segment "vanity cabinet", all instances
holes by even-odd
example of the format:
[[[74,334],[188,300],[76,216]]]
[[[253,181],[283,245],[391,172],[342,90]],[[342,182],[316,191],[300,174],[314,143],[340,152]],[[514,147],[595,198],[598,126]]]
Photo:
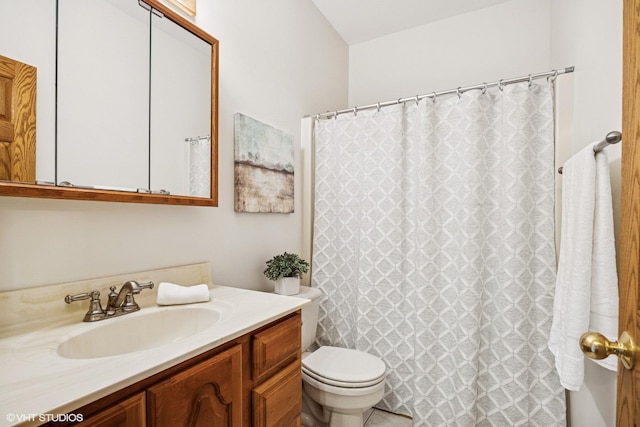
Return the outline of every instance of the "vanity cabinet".
[[[301,375],[301,315],[298,311],[170,368],[87,405],[71,412],[84,418],[83,426],[100,427],[177,427],[181,426],[246,427],[293,427],[301,425],[302,388]],[[61,427],[64,423],[51,423],[50,426]]]

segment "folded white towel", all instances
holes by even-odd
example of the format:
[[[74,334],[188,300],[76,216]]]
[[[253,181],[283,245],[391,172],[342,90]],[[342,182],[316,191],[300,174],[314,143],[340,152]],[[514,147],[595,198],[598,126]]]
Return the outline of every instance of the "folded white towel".
[[[579,390],[584,380],[584,356],[579,347],[579,340],[582,334],[589,330],[596,330],[613,340],[617,340],[618,296],[610,181],[607,158],[604,152],[593,154],[593,144],[586,147],[567,161],[563,167],[562,216],[562,229],[552,324],[549,341],[549,347],[553,354],[562,385],[569,390]],[[603,361],[597,362],[612,370],[617,370],[617,360],[613,355]]]
[[[205,302],[210,300],[209,288],[206,284],[202,284],[190,286],[183,286],[166,282],[162,282],[158,286],[156,303],[159,305],[169,305],[186,304],[200,302]]]

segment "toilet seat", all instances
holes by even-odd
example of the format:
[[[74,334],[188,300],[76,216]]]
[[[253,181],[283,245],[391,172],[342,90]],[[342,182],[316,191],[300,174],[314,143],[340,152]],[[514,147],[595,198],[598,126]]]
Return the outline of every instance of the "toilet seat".
[[[302,373],[322,384],[344,388],[365,388],[378,384],[384,380],[386,368],[383,362],[377,357],[361,351],[324,345],[306,357],[302,361]]]
[[[346,387],[330,385],[316,379],[303,372],[302,371],[303,389],[308,391],[308,386],[324,393],[331,394],[337,396],[358,398],[372,396],[384,390],[385,384],[384,377],[377,383],[369,386],[361,387]],[[377,398],[375,403],[381,399]]]

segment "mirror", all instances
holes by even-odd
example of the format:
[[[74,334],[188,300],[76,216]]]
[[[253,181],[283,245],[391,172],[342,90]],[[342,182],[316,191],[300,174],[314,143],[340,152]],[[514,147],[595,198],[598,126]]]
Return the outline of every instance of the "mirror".
[[[57,182],[67,182],[73,185],[124,188],[150,188],[148,180],[149,160],[149,79],[151,71],[149,65],[149,12],[131,0],[58,0],[57,67]]]
[[[55,80],[56,50],[55,45],[56,23],[55,17],[56,9],[56,1],[22,0],[18,2],[0,1],[0,55],[36,68],[36,137],[37,141],[36,148],[35,177],[40,180],[53,181],[55,177]],[[16,188],[9,184],[8,192],[12,193]],[[34,182],[33,176],[32,179],[16,180],[22,182]],[[28,33],[29,37],[20,36]]]
[[[211,145],[209,136],[211,131],[211,45],[191,33],[185,31],[170,20],[152,14],[151,29],[151,89],[150,134],[152,143],[150,147],[150,180],[153,188],[165,189],[172,194],[181,194],[199,197],[208,197],[210,190],[210,156]]]
[[[0,195],[210,206],[217,206],[217,41],[187,19],[155,0],[146,1],[154,12],[141,8],[135,0],[58,0],[59,13],[58,20],[58,61],[57,127],[53,144],[47,126],[51,116],[49,90],[55,91],[55,80],[51,76],[46,58],[25,56],[38,68],[37,141],[36,180],[58,183],[58,186],[0,181]],[[53,22],[44,33],[34,39],[41,50],[50,52],[51,27],[55,33],[55,8],[42,8],[40,0],[24,0],[0,7],[0,40],[11,31],[2,29],[6,20],[48,22],[53,12]],[[75,187],[61,187],[65,180]],[[23,47],[27,52],[34,47]]]

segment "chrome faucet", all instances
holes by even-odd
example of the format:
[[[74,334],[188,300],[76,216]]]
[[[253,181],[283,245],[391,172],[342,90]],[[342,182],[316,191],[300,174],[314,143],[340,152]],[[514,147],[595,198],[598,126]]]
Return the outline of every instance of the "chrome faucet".
[[[155,286],[152,281],[140,284],[132,280],[124,283],[117,294],[115,286],[111,286],[106,310],[102,308],[100,300],[100,291],[95,291],[73,295],[66,295],[65,302],[69,304],[75,301],[90,299],[90,307],[83,320],[85,322],[92,322],[118,316],[137,311],[140,309],[139,305],[135,302],[134,295],[139,293],[144,289],[151,289]]]

